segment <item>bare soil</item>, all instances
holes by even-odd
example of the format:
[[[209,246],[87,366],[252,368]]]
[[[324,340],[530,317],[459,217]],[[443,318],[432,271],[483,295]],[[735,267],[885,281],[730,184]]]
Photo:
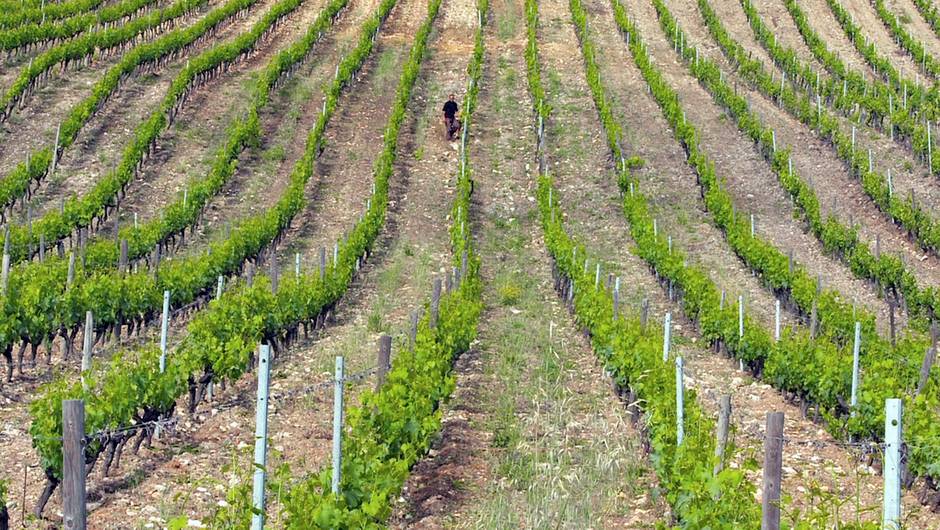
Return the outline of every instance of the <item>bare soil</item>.
[[[826,44],[828,49],[836,54],[852,69],[863,73],[870,78],[873,74],[866,61],[856,50],[853,44],[848,38],[829,8],[825,0],[798,0],[798,4],[802,11],[807,14],[809,25]],[[767,2],[779,5],[779,11],[782,16],[791,17],[785,6],[782,2]],[[799,36],[798,30],[795,35]]]
[[[480,325],[480,338],[456,366],[458,389],[444,413],[443,429],[428,458],[414,468],[390,523],[393,528],[562,527],[647,528],[669,512],[657,494],[655,478],[644,459],[633,459],[638,447],[637,434],[625,420],[625,409],[616,401],[590,347],[552,293],[551,265],[540,234],[534,200],[535,180],[528,167],[532,150],[531,102],[523,85],[525,66],[522,60],[524,41],[521,5],[494,1],[487,33],[487,51],[480,103],[470,141],[475,184],[472,212],[474,237],[483,260],[485,310]],[[629,485],[620,480],[591,482],[597,469],[592,450],[605,443],[604,462],[615,476],[632,476]],[[566,459],[570,451],[581,451],[582,464],[577,474],[556,477],[551,455]],[[525,462],[536,458],[530,479],[520,478],[530,471],[523,462],[517,472],[507,470],[508,461]],[[507,300],[505,293],[517,286],[521,291],[515,300]],[[517,442],[504,443],[508,431],[519,432]],[[558,362],[561,372],[556,379],[547,375]],[[527,329],[524,338],[518,334],[520,325]],[[556,413],[565,415],[560,425],[556,421]],[[549,326],[555,340],[549,341]]]

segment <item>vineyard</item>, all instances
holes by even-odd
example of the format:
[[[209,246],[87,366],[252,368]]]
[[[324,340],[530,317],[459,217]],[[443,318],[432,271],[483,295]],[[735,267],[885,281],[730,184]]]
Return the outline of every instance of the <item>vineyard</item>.
[[[940,103],[940,6],[924,0],[0,0],[0,521],[0,528],[587,528],[940,529]],[[446,134],[442,106],[453,95],[460,128]]]

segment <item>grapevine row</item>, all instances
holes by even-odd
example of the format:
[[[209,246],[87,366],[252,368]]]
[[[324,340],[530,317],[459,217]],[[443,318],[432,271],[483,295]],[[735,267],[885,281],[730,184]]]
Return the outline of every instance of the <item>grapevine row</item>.
[[[35,45],[48,41],[62,41],[85,31],[95,25],[115,25],[157,2],[157,0],[123,0],[117,4],[106,6],[94,12],[84,13],[59,21],[49,21],[37,23],[31,23],[0,31],[0,50],[15,50],[24,48],[20,51],[29,52],[28,46]]]
[[[901,76],[899,72],[892,66],[889,60],[878,52],[874,42],[867,39],[862,30],[854,21],[853,15],[836,0],[826,0],[827,4],[838,22],[858,52],[874,70],[876,74],[880,75],[888,81],[895,87],[896,91],[906,86],[908,91],[913,87],[920,89],[930,108],[929,119],[936,118],[940,103],[940,94],[927,88],[921,89],[919,85]],[[794,0],[786,0],[790,3]]]
[[[136,18],[120,26],[85,32],[80,36],[51,47],[30,60],[26,67],[22,69],[13,82],[4,92],[0,104],[3,108],[0,119],[5,122],[18,106],[22,107],[33,93],[53,75],[53,67],[60,65],[63,72],[71,65],[77,63],[88,66],[93,58],[104,53],[121,54],[129,48],[138,46],[141,42],[157,35],[169,28],[182,17],[193,12],[207,3],[206,1],[185,1],[177,0],[165,9],[157,10]],[[157,54],[152,57],[142,57],[146,61],[159,60],[164,54]],[[168,49],[167,53],[175,52],[175,49]],[[140,65],[129,65],[135,67]]]
[[[247,147],[260,139],[259,113],[269,102],[270,92],[283,77],[303,62],[315,43],[319,41],[323,31],[330,27],[348,0],[332,0],[308,29],[304,37],[276,55],[262,71],[250,96],[251,103],[245,114],[229,125],[226,139],[217,153],[207,175],[187,188],[187,195],[166,207],[160,217],[142,225],[123,228],[120,233],[120,240],[128,242],[128,261],[142,256],[174,235],[197,222],[203,208],[222,188],[237,168],[239,154]],[[28,262],[12,270],[11,285],[33,285],[28,300],[10,300],[1,312],[20,325],[12,335],[17,340],[28,340],[36,344],[44,337],[60,333],[66,345],[66,358],[70,353],[72,341],[86,309],[99,314],[100,306],[93,300],[72,297],[69,292],[85,290],[98,291],[95,285],[116,284],[124,272],[113,268],[120,258],[121,249],[117,242],[104,237],[85,246],[81,267],[65,265],[66,259],[49,256],[44,263]],[[115,312],[113,323],[131,322],[140,325],[148,319],[148,314],[137,312],[129,307]],[[27,318],[38,307],[56,307],[52,321]],[[70,277],[69,268],[75,269]]]
[[[925,73],[935,77],[940,76],[940,63],[927,51],[922,42],[918,40],[908,31],[902,26],[897,16],[889,11],[884,3],[884,0],[870,0],[877,14],[883,23],[890,31],[902,48],[909,53],[915,62],[921,65]]]
[[[936,421],[936,410],[940,402],[940,387],[936,378],[928,379],[923,388],[916,391],[918,367],[915,363],[923,358],[926,348],[902,340],[893,354],[879,346],[884,342],[867,335],[862,341],[872,343],[862,361],[862,378],[857,406],[848,414],[845,398],[850,389],[852,354],[845,348],[840,349],[828,341],[810,337],[806,331],[787,331],[778,343],[764,330],[745,322],[744,337],[738,338],[736,322],[727,320],[733,313],[717,308],[717,290],[709,280],[689,274],[690,269],[672,254],[663,253],[661,240],[649,248],[638,240],[639,249],[660,274],[679,284],[684,294],[683,304],[689,317],[700,322],[706,337],[719,339],[738,357],[756,367],[761,366],[764,379],[779,389],[821,407],[832,435],[844,438],[879,439],[883,426],[885,398],[903,397],[905,401],[905,438],[909,452],[909,469],[913,474],[935,476],[940,462],[940,426]],[[649,59],[636,27],[617,0],[612,0],[617,23],[626,36],[633,56],[666,118],[673,128],[700,180],[711,190],[711,201],[722,200],[717,184],[719,180],[710,161],[697,145],[698,131],[682,118],[683,112],[678,95]],[[736,95],[723,81],[720,70],[714,63],[701,57],[696,62],[694,49],[684,48],[681,55],[698,78],[730,99]],[[648,239],[652,234],[645,201],[636,194],[624,196],[624,206],[632,229]],[[654,0],[664,34],[670,35],[682,32],[660,0]],[[769,129],[762,134],[764,148],[771,142]],[[747,106],[743,98],[736,97],[734,107]],[[721,215],[730,217],[730,204],[726,204]],[[787,154],[779,149],[776,156],[784,162]],[[725,321],[712,322],[714,314]]]
[[[867,124],[884,132],[922,158],[925,165],[929,161],[934,167],[928,168],[933,174],[940,174],[940,160],[928,160],[927,126],[918,115],[918,109],[925,110],[919,100],[923,94],[922,90],[911,82],[898,94],[888,84],[876,78],[869,81],[859,73],[850,69],[838,56],[827,49],[825,44],[811,28],[805,16],[795,3],[787,4],[805,42],[815,57],[834,77],[824,79],[808,64],[801,62],[794,50],[778,43],[773,30],[765,24],[750,0],[741,0],[741,4],[756,39],[781,69],[794,80],[798,80],[810,96],[819,95],[823,103],[833,106],[855,122]]]
[[[149,63],[162,62],[209,37],[225,23],[257,3],[260,0],[229,0],[193,26],[175,30],[152,42],[138,45],[124,54],[119,62],[102,75],[92,88],[91,93],[72,108],[57,130],[58,139],[54,146],[38,149],[27,155],[26,161],[20,163],[0,181],[0,207],[10,211],[14,202],[28,194],[32,185],[39,182],[54,170],[54,163],[75,140],[79,132],[97,113],[125,79],[140,66]],[[42,78],[50,73],[53,66],[69,58],[76,59],[89,56],[95,49],[94,33],[55,48],[45,53],[19,76],[0,103],[5,108],[3,116],[9,116],[13,109]],[[204,5],[207,0],[178,0],[167,10],[147,17],[158,16],[158,25],[167,24],[171,20]],[[87,45],[72,50],[72,45],[89,38]],[[26,254],[21,250],[17,257],[21,260]]]
[[[940,37],[940,14],[934,4],[931,0],[912,0],[917,9],[928,23],[938,37]]]
[[[629,389],[631,404],[641,403],[646,415],[645,425],[651,442],[652,462],[674,515],[685,527],[696,528],[723,524],[728,527],[755,528],[760,516],[758,506],[753,500],[754,488],[740,469],[725,468],[715,476],[714,422],[695,399],[686,399],[683,409],[685,437],[680,446],[676,434],[677,404],[675,392],[675,367],[662,359],[663,343],[661,335],[641,324],[636,315],[622,316],[614,313],[612,293],[597,287],[595,276],[581,265],[588,256],[584,246],[565,231],[564,216],[549,174],[544,172],[538,176],[538,201],[545,242],[553,259],[557,282],[572,302],[577,320],[589,333],[593,347],[621,389]],[[527,52],[528,76],[538,119],[546,123],[551,117],[550,108],[541,98],[545,93],[541,87],[536,44],[534,39],[538,16],[536,0],[526,0],[527,18],[530,28]],[[587,76],[609,143],[617,154],[616,159],[624,160],[617,144],[619,130],[595,69]],[[585,13],[579,0],[570,0],[572,19],[580,34],[585,62],[593,62],[595,48],[584,35]],[[642,237],[633,236],[637,246],[657,245],[664,256],[668,252],[663,238],[653,238],[651,229]],[[619,166],[621,182],[633,182],[628,163]],[[729,308],[709,316],[722,315],[730,319]],[[670,257],[681,261],[681,255],[674,249]],[[712,293],[717,307],[717,293],[712,285]],[[729,459],[734,450],[724,453]]]
[[[168,356],[165,372],[160,373],[157,348],[147,348],[128,356],[117,355],[104,368],[85,373],[85,387],[73,379],[59,378],[42,388],[40,396],[29,406],[32,419],[30,431],[52,490],[60,479],[62,470],[60,402],[71,395],[85,398],[87,431],[111,430],[172,415],[177,399],[188,391],[192,410],[210,381],[233,380],[250,367],[254,347],[261,340],[275,344],[293,334],[301,324],[308,330],[323,312],[328,311],[348,286],[356,270],[356,264],[369,249],[384,221],[388,190],[386,170],[384,180],[376,179],[376,192],[364,217],[337,249],[337,259],[319,274],[285,278],[279,281],[279,289],[272,289],[273,280],[260,275],[249,284],[238,282],[191,320],[188,334],[177,350]],[[384,0],[362,27],[357,46],[345,55],[326,94],[326,105],[307,137],[304,154],[293,167],[288,187],[274,207],[241,223],[226,241],[213,245],[212,253],[171,264],[177,278],[198,268],[206,269],[198,278],[203,289],[212,283],[217,275],[233,272],[242,261],[256,254],[276,240],[304,205],[304,189],[313,172],[314,163],[322,147],[324,131],[337,106],[340,93],[371,54],[374,37],[395,4],[395,0]],[[377,162],[377,168],[389,166],[394,158],[394,137],[385,139],[393,146]],[[99,441],[86,446],[86,454],[97,456],[106,448]],[[166,282],[178,296],[183,281],[179,284]],[[110,437],[108,443],[127,443],[119,436]],[[156,296],[161,286],[147,286]]]
[[[855,228],[843,225],[832,214],[823,220],[816,194],[790,167],[788,151],[773,152],[773,134],[759,125],[759,120],[751,114],[745,103],[743,107],[737,104],[738,97],[727,99],[708,83],[706,88],[735,116],[742,131],[762,146],[760,150],[805,217],[811,229],[826,250],[841,258],[856,276],[873,282],[895,295],[902,294],[911,315],[930,318],[940,313],[940,291],[931,287],[921,287],[899,257],[887,254],[876,255],[867,244],[861,241]],[[853,148],[851,138],[840,130],[838,120],[825,110],[813,105],[805,95],[775,83],[759,62],[751,58],[741,45],[731,38],[706,0],[698,0],[699,7],[710,33],[730,62],[738,65],[738,73],[758,90],[806,125],[820,131],[820,135],[831,143],[837,154],[851,169],[852,174],[860,179],[863,189],[876,205],[923,244],[929,233],[934,238],[940,238],[940,227],[912,202],[901,200],[889,193],[885,177],[869,169],[867,156]]]
[[[302,4],[304,0],[280,0],[248,31],[227,42],[218,45],[189,60],[172,82],[160,103],[138,127],[133,138],[125,147],[117,167],[96,182],[93,188],[83,196],[66,200],[60,211],[51,211],[27,225],[9,224],[10,253],[13,260],[31,256],[31,251],[43,243],[52,244],[72,234],[75,230],[89,226],[96,220],[103,220],[122,199],[126,188],[138,174],[144,162],[152,153],[159,135],[169,127],[191,93],[200,86],[216,78],[232,65],[247,58],[267,36],[276,29],[281,20]]]
[[[105,0],[64,0],[60,2],[43,2],[39,5],[34,4],[23,9],[7,9],[0,12],[0,28],[12,28],[26,24],[64,18],[91,11],[99,7]]]

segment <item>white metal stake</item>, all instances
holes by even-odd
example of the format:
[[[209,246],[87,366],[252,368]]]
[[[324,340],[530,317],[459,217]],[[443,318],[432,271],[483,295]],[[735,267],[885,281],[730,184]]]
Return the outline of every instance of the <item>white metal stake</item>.
[[[779,299],[776,299],[775,302],[775,333],[774,331],[775,342],[779,342],[780,338],[781,328],[781,304]]]
[[[598,263],[596,264],[595,277],[595,289],[596,291],[599,287],[600,273],[600,264]]]
[[[754,214],[750,214],[750,234],[752,238],[755,236],[755,223]]]
[[[224,285],[224,277],[221,275],[219,275],[217,283],[216,295],[216,299],[217,299],[221,298]]]
[[[851,147],[853,156],[854,156],[856,143],[856,129],[855,125],[852,126],[851,137]]]
[[[301,267],[301,262],[300,253],[295,253],[295,276],[299,278],[300,277]]]
[[[654,237],[658,237],[658,231],[657,220],[655,219],[653,219],[653,225]]]
[[[889,168],[887,172],[887,178],[888,194],[889,200],[893,195],[893,182],[892,178],[891,169]]]
[[[333,434],[332,460],[333,464],[331,490],[334,495],[338,495],[340,492],[342,449],[343,408],[344,359],[341,355],[336,358],[335,370],[334,391]]]
[[[853,364],[852,381],[850,407],[852,416],[856,416],[857,396],[859,381],[859,366],[861,335],[861,329],[860,322],[855,322],[855,328],[853,352]]]
[[[264,530],[266,465],[268,400],[269,390],[270,355],[270,345],[261,345],[260,350],[258,369],[258,380],[256,414],[256,426],[254,456],[253,501],[252,530]]]
[[[739,337],[743,338],[744,334],[744,302],[743,295],[739,295]]]
[[[683,360],[681,356],[677,356],[675,360],[676,386],[676,402],[677,432],[677,446],[681,446],[684,438],[684,403],[683,380]]]
[[[83,355],[81,368],[83,373],[87,372],[91,366],[92,349],[94,341],[94,319],[92,311],[86,311],[86,317],[83,342]]]
[[[776,140],[775,131],[772,130],[772,145],[773,153],[777,153],[777,145]]]
[[[334,269],[337,267],[338,255],[338,242],[334,243],[333,261],[333,265]]]
[[[868,171],[871,172],[873,171],[873,163],[872,152],[870,148],[868,150],[868,167],[869,167]]]
[[[901,507],[900,503],[901,491],[901,461],[900,448],[902,437],[902,417],[903,401],[899,399],[886,399],[885,410],[885,446],[883,475],[884,483],[883,529],[900,529],[901,519]]]
[[[928,161],[928,167],[932,172],[932,153],[931,130],[931,122],[927,119],[927,139]]]
[[[668,359],[670,350],[671,334],[671,312],[666,312],[664,319],[664,325],[663,352],[663,360],[665,363]]]
[[[168,328],[170,291],[165,289],[163,299],[163,307],[160,342],[161,353],[160,358],[160,371],[161,373],[165,372]]]

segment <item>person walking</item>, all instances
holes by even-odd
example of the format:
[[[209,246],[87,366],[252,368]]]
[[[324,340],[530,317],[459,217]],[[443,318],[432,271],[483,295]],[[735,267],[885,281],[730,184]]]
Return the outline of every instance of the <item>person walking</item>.
[[[445,103],[443,107],[445,134],[448,141],[453,141],[457,132],[461,129],[461,122],[456,116],[459,108],[455,100],[455,94],[449,94],[449,99]]]

